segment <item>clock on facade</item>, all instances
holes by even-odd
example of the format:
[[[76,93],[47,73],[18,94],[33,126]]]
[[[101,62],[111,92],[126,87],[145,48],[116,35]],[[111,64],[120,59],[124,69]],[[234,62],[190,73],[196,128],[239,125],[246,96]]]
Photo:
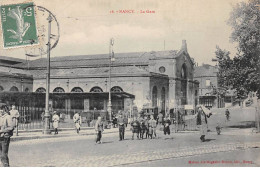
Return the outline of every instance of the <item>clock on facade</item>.
[[[160,74],[161,73],[164,73],[166,70],[164,66],[161,66],[159,69]]]

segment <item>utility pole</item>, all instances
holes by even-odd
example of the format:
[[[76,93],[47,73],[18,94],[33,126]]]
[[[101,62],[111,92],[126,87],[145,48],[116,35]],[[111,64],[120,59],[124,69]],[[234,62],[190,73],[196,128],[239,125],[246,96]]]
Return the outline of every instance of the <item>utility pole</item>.
[[[43,134],[49,134],[51,133],[50,124],[50,120],[49,105],[49,101],[50,85],[50,52],[51,44],[50,40],[51,32],[51,23],[53,19],[52,18],[51,14],[50,13],[47,19],[48,21],[48,35],[47,52],[47,65],[46,82],[46,92],[45,109],[45,113],[44,118],[45,122],[43,132]]]
[[[111,124],[112,121],[112,110],[111,95],[111,67],[113,55],[113,50],[112,48],[114,43],[114,39],[112,38],[110,39],[109,48],[109,89],[108,87],[109,93],[109,97],[108,106],[109,120]]]

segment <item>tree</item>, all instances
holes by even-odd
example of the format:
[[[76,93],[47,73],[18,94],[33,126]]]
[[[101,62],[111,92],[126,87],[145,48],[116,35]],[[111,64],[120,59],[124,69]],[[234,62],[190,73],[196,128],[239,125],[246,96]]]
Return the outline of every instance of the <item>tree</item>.
[[[219,60],[219,63],[221,78],[220,82],[222,86],[230,85],[237,90],[238,96],[239,98],[243,98],[247,95],[249,91],[253,91],[258,93],[258,98],[260,93],[260,10],[258,5],[260,5],[260,0],[250,0],[247,2],[242,2],[233,7],[228,23],[232,28],[231,41],[239,43],[237,48],[238,52],[233,59],[230,59],[228,50],[221,50],[218,46],[216,52],[216,56]]]

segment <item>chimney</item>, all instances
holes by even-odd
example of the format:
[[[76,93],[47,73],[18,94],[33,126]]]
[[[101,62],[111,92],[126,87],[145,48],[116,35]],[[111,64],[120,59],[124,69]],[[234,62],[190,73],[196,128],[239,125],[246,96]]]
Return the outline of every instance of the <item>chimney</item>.
[[[187,45],[186,40],[182,40],[182,45],[181,50],[184,51],[188,52],[187,49]]]

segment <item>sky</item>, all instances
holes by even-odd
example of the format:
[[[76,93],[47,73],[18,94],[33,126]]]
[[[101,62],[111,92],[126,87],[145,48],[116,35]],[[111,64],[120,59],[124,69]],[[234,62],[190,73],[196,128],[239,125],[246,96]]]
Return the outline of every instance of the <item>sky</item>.
[[[215,56],[216,45],[231,52],[231,56],[235,55],[237,44],[230,41],[230,36],[233,29],[227,23],[232,7],[242,0],[130,0],[37,0],[33,0],[35,5],[44,7],[49,10],[55,15],[60,27],[60,37],[58,45],[51,52],[51,57],[76,55],[99,54],[104,54],[109,52],[109,42],[110,38],[114,38],[114,53],[141,52],[172,50],[178,50],[181,48],[182,40],[186,40],[189,54],[196,62],[200,64],[204,63],[215,64],[211,61]],[[25,53],[31,48],[2,49],[3,44],[1,44],[0,51],[0,55],[19,58],[26,59]],[[47,20],[39,14],[36,19],[38,25],[47,25]],[[24,2],[24,0],[1,0],[0,4],[11,3]],[[135,13],[116,13],[119,10],[134,10]],[[140,10],[145,11],[154,11],[154,13],[140,13]],[[53,32],[55,32],[55,23],[53,23]],[[39,57],[30,58],[30,60],[39,58]],[[113,9],[115,13],[109,13]],[[43,47],[46,44],[42,43]],[[40,57],[46,57],[45,55]]]

